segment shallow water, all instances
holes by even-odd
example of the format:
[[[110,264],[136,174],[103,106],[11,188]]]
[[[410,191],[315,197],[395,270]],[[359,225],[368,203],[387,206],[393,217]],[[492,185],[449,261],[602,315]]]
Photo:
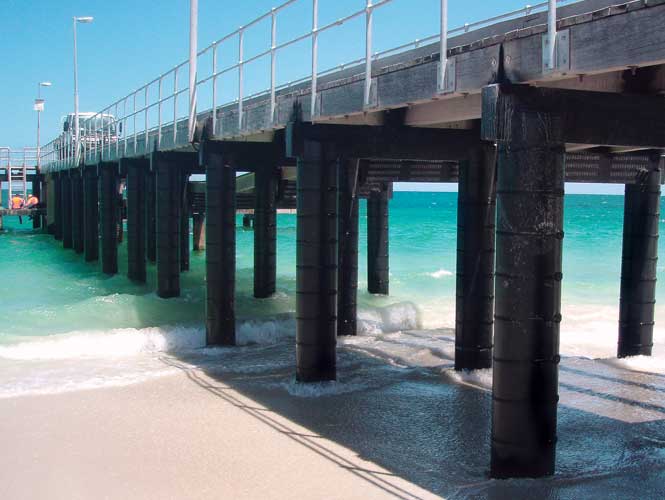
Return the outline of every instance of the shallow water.
[[[165,301],[156,296],[154,266],[148,265],[148,284],[135,285],[126,278],[126,242],[119,247],[120,274],[110,277],[100,274],[98,264],[87,264],[72,251],[66,251],[50,236],[33,232],[8,217],[5,222],[6,231],[0,237],[0,274],[4,285],[0,294],[0,398],[130,383],[169,372],[157,359],[162,352],[184,352],[204,346],[205,254],[192,252],[191,272],[181,274],[182,297]],[[453,327],[454,319],[456,231],[456,193],[397,193],[390,205],[391,296],[377,297],[366,294],[366,229],[365,204],[361,204],[360,237],[359,333],[382,340],[372,347],[393,357],[406,356],[400,363],[428,366],[426,345],[413,357],[414,342],[435,340],[436,332],[422,334],[420,341],[405,335],[388,339],[383,335],[410,330],[428,330]],[[566,197],[564,254],[563,319],[561,330],[561,351],[564,356],[612,359],[616,351],[623,196],[570,195]],[[237,248],[237,310],[240,343],[274,343],[294,335],[295,281],[295,215],[278,215],[278,289],[274,298],[259,300],[252,298],[253,232],[243,230],[238,217]],[[656,344],[665,345],[665,307],[656,307]],[[658,300],[662,296],[665,266],[659,266]],[[662,366],[658,347],[652,366]]]

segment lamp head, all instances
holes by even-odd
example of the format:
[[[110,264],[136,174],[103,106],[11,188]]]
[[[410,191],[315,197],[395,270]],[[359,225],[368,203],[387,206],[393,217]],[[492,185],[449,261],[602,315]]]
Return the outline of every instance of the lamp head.
[[[92,23],[94,19],[94,17],[90,16],[85,16],[83,17],[76,17],[74,18],[77,22],[82,23]]]

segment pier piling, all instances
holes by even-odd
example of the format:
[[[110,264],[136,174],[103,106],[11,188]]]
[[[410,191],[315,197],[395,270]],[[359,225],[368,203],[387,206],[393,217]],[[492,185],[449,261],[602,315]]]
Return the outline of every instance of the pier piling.
[[[62,221],[62,234],[63,248],[68,249],[73,248],[72,221],[72,208],[71,181],[70,172],[66,172],[62,175],[61,184],[61,199]]]
[[[206,236],[207,240],[206,259],[207,292],[206,299],[206,337],[208,345],[236,345],[235,318],[236,226],[236,179],[235,170],[222,152],[203,151],[202,163],[206,168]]]
[[[146,231],[145,235],[146,243],[146,256],[148,261],[152,263],[156,263],[156,179],[154,171],[148,169],[145,173],[145,221]]]
[[[57,172],[53,175],[54,209],[54,238],[59,241],[62,241],[63,237],[63,218],[62,195],[62,179],[63,175],[61,172]]]
[[[387,185],[382,185],[380,191],[372,191],[367,201],[367,240],[368,286],[369,293],[389,295],[389,194]]]
[[[558,393],[559,334],[561,298],[565,145],[563,141],[563,127],[557,111],[543,111],[538,100],[526,97],[520,88],[494,86],[483,89],[483,131],[497,140],[498,153],[497,170],[497,194],[495,339],[493,361],[493,387],[491,475],[495,477],[537,477],[554,474]]]
[[[41,180],[38,178],[32,181],[32,195],[36,196],[41,204],[43,204],[41,184]],[[42,226],[42,215],[38,215],[33,217],[33,229],[40,229]]]
[[[70,172],[72,208],[72,240],[73,248],[78,255],[84,252],[84,229],[83,220],[84,214],[82,177],[80,170],[74,170]]]
[[[296,325],[296,379],[302,382],[336,380],[337,293],[338,267],[337,244],[338,233],[337,220],[337,163],[338,159],[330,144],[306,139],[297,160],[297,218]]]
[[[457,225],[457,265],[455,351],[455,370],[483,369],[491,367],[493,318],[494,310],[494,279],[496,192],[495,182],[496,172],[496,148],[489,144],[471,150],[469,158],[459,163],[459,179]]]
[[[97,170],[97,166],[89,166],[84,168],[83,175],[84,221],[84,257],[87,262],[97,261],[99,257],[99,184]]]
[[[193,251],[200,251],[205,250],[206,246],[205,227],[205,214],[201,213],[193,213]]]
[[[112,275],[118,272],[117,228],[117,221],[118,215],[117,204],[118,178],[117,171],[119,166],[115,163],[99,163],[100,181],[100,196],[99,203],[100,219],[101,247],[102,269],[103,273]]]
[[[128,266],[128,276],[130,280],[140,283],[146,282],[146,223],[146,173],[149,169],[149,161],[144,159],[123,159],[122,162],[126,164],[127,178],[127,244]]]
[[[338,292],[337,336],[356,335],[357,325],[358,254],[359,199],[357,195],[358,183],[358,160],[347,160],[341,159],[338,168],[339,209],[338,222],[338,253],[339,257]]]
[[[254,229],[254,298],[267,298],[274,294],[276,287],[276,205],[277,179],[274,167],[269,164],[257,168],[255,175],[255,206]]]
[[[189,178],[189,174],[183,174],[183,177],[181,181],[181,188],[182,192],[181,199],[182,208],[181,206],[180,245],[180,268],[181,272],[190,271],[190,211],[187,186]]]
[[[157,276],[157,293],[159,297],[166,298],[176,297],[180,295],[180,250],[181,200],[181,183],[182,175],[176,154],[154,152],[151,158],[153,170],[156,176],[156,254]]]
[[[661,159],[659,150],[650,155],[648,168],[635,184],[627,184],[625,188],[623,241],[621,275],[619,325],[618,358],[639,355],[648,355],[652,353],[658,248],[661,183]]]

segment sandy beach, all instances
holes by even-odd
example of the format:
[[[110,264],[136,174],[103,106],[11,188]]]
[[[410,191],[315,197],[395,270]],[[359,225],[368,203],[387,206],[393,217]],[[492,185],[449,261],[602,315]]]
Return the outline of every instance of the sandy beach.
[[[6,499],[155,499],[178,498],[197,499],[224,498],[245,499],[328,498],[332,499],[437,498],[433,494],[360,457],[353,451],[318,435],[200,372],[190,371],[127,387],[0,400],[0,439],[4,449],[0,457],[0,497]]]
[[[491,370],[465,375],[452,371],[451,331],[405,332],[341,340],[338,383],[303,385],[293,381],[293,344],[289,338],[279,343],[223,349],[197,349],[176,354],[160,353],[151,359],[168,370],[154,379],[126,386],[0,398],[0,443],[0,499],[262,498],[338,499],[401,498],[606,498],[609,490],[619,498],[663,498],[665,474],[665,375],[658,370],[662,358],[637,358],[627,361],[563,358],[561,368],[556,476],[544,479],[495,481],[488,478],[491,416]]]

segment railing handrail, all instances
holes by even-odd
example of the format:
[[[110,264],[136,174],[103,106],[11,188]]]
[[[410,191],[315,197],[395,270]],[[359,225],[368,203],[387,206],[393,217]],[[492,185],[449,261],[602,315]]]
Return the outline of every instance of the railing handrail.
[[[447,44],[449,36],[470,31],[488,25],[520,16],[543,12],[547,7],[548,17],[548,30],[556,29],[556,3],[576,3],[584,0],[549,0],[453,28],[448,28],[448,0],[439,0],[441,8],[441,26],[440,33],[378,52],[372,52],[373,15],[374,11],[397,0],[366,0],[365,6],[336,20],[320,26],[318,22],[319,0],[287,0],[197,51],[191,52],[198,58],[212,51],[212,69],[208,75],[196,79],[195,88],[212,83],[212,106],[208,110],[212,113],[213,133],[217,133],[218,109],[232,105],[237,106],[238,130],[243,129],[244,101],[269,94],[271,119],[274,124],[277,91],[310,82],[311,113],[314,118],[317,113],[317,91],[318,79],[339,69],[364,65],[363,107],[370,108],[372,95],[372,63],[384,56],[439,40],[441,57],[439,92],[444,92],[447,60]],[[79,159],[71,153],[76,151],[75,143],[86,141],[83,153],[87,158],[110,155],[112,146],[118,156],[121,146],[123,155],[132,147],[136,153],[139,137],[143,137],[145,152],[152,133],[157,132],[155,140],[157,145],[162,145],[164,126],[172,126],[171,137],[174,146],[178,144],[178,124],[183,116],[178,110],[179,96],[189,91],[189,83],[180,87],[178,83],[179,73],[190,61],[184,60],[83,121],[82,137],[72,138],[70,134],[62,134],[42,148],[40,158],[44,166],[68,167]],[[365,56],[319,72],[318,65],[318,36],[361,16],[365,16]],[[284,84],[277,84],[275,76],[276,57],[278,52],[308,38],[312,40],[310,74]],[[312,6],[312,29],[277,44],[277,15],[292,5],[310,1]],[[244,96],[244,65],[270,56],[270,88],[248,96]],[[248,29],[267,19],[271,20],[270,46],[247,58],[244,52],[244,35]],[[238,70],[237,98],[221,105],[217,104],[217,81],[219,76]],[[217,50],[223,43],[236,39],[238,44],[238,60],[222,68],[217,68]],[[101,115],[115,116],[115,130],[110,123],[97,128],[95,120]],[[171,117],[163,117],[163,105],[172,100],[173,108]],[[157,123],[150,127],[149,120],[150,114],[156,107],[158,116]],[[188,125],[188,138],[191,137],[193,124],[190,118]],[[137,119],[143,113],[143,127],[139,127]],[[165,90],[168,80],[172,80],[172,90]],[[548,35],[553,39],[557,34],[553,32]],[[131,136],[127,131],[131,124]],[[122,128],[125,137],[120,138]],[[192,112],[190,103],[189,117]]]

